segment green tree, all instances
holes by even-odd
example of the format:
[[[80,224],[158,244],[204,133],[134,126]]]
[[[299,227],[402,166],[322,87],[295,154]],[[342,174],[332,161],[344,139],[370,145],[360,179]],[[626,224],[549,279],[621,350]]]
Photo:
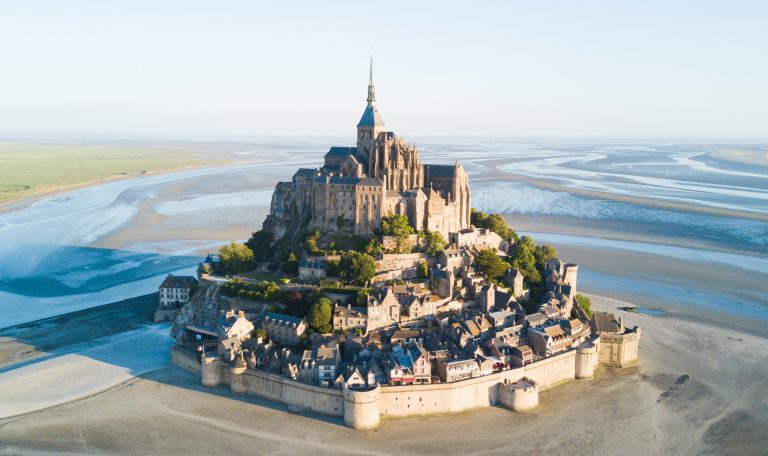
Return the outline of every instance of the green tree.
[[[252,251],[253,255],[254,261],[264,261],[268,259],[270,249],[273,239],[271,234],[263,230],[260,230],[253,233],[245,245]]]
[[[290,252],[285,263],[282,266],[283,273],[294,276],[298,274],[298,261],[296,255],[292,252]]]
[[[371,237],[365,249],[366,253],[373,256],[380,255],[383,251],[383,246],[375,237]]]
[[[588,318],[591,318],[592,314],[591,307],[591,299],[587,296],[580,294],[576,294],[575,299],[579,305],[584,311]]]
[[[447,242],[444,238],[440,232],[427,231],[424,236],[426,245],[425,251],[430,255],[434,256],[445,250],[447,246]]]
[[[311,305],[307,316],[307,320],[310,327],[322,333],[327,333],[331,332],[332,327],[330,323],[332,315],[332,303],[330,299],[326,297],[322,297]]]
[[[315,230],[306,236],[305,245],[306,250],[313,255],[323,254],[322,250],[318,247],[317,243],[321,236],[319,231]]]
[[[245,244],[233,242],[229,244],[224,246],[220,249],[219,253],[224,271],[228,273],[238,273],[247,270],[252,264],[254,254]]]
[[[326,268],[326,276],[329,277],[338,277],[339,271],[339,261],[335,260],[328,260],[326,263],[327,267]]]
[[[408,236],[415,233],[407,217],[403,215],[395,215],[390,213],[390,214],[382,218],[380,230],[383,235],[395,236],[399,237]]]
[[[429,276],[429,270],[428,265],[426,261],[422,261],[420,264],[419,269],[419,277],[424,278],[430,277]]]
[[[348,283],[355,283],[363,285],[372,279],[376,271],[377,266],[374,258],[367,254],[353,251],[347,251],[342,256],[339,265],[339,275],[341,279]]]
[[[213,273],[212,268],[210,263],[202,263],[199,268],[202,275],[210,275]]]
[[[498,214],[489,214],[473,209],[471,211],[470,223],[478,228],[486,228],[496,233],[504,239],[508,241],[514,241],[518,239],[516,232],[510,228],[504,219]]]
[[[542,271],[547,261],[557,258],[558,254],[556,250],[551,246],[547,244],[535,247],[533,253],[536,260],[537,265]]]
[[[510,266],[497,255],[494,249],[487,249],[480,252],[476,258],[476,264],[480,272],[484,274],[490,280],[496,282],[500,280],[504,273]]]

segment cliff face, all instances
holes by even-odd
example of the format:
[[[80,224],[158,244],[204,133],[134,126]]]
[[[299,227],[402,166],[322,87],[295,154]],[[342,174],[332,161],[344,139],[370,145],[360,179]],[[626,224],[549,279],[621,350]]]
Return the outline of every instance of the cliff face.
[[[171,329],[171,334],[176,340],[182,333],[184,328],[188,325],[215,332],[216,330],[216,322],[224,306],[228,305],[220,290],[220,284],[201,279],[197,291],[190,301],[182,307]]]

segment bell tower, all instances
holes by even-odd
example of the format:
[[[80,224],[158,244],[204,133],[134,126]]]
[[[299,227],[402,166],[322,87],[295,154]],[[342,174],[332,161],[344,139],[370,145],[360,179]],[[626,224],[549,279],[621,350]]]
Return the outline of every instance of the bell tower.
[[[384,131],[385,125],[382,117],[376,105],[375,91],[373,77],[373,61],[371,56],[370,64],[369,83],[368,88],[367,105],[361,118],[357,126],[357,155],[370,164],[375,160],[372,154],[376,140],[380,132]]]

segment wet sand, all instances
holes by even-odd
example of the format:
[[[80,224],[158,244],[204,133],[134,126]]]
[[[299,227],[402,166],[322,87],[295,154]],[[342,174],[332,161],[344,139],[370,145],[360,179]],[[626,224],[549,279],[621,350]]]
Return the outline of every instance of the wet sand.
[[[124,454],[220,454],[228,452],[268,454],[531,454],[758,454],[768,446],[768,389],[762,381],[768,374],[768,346],[763,338],[737,333],[723,324],[716,326],[665,316],[660,317],[628,313],[615,309],[626,303],[606,298],[594,297],[594,308],[617,310],[627,324],[643,327],[640,366],[619,371],[603,368],[593,381],[574,381],[541,394],[541,407],[523,415],[496,406],[454,415],[385,420],[377,431],[359,432],[345,428],[339,419],[288,413],[280,404],[232,394],[223,387],[211,390],[200,387],[198,378],[171,367],[160,369],[102,393],[63,405],[0,421],[0,452],[28,454],[58,452],[73,454],[105,453]]]

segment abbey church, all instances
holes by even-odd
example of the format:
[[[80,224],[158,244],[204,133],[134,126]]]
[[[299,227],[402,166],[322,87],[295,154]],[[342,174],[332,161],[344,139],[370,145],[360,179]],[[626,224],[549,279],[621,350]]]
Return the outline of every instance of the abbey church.
[[[362,235],[370,234],[379,227],[383,216],[390,214],[406,215],[415,231],[439,231],[448,240],[448,234],[470,227],[470,195],[468,177],[461,164],[447,165],[426,165],[419,160],[417,147],[387,130],[377,106],[371,65],[366,108],[357,126],[357,144],[353,147],[331,147],[324,159],[324,165],[318,169],[301,168],[295,173],[291,182],[279,182],[273,195],[270,212],[263,227],[277,240],[286,235],[293,235],[305,225],[322,230],[342,231]]]

